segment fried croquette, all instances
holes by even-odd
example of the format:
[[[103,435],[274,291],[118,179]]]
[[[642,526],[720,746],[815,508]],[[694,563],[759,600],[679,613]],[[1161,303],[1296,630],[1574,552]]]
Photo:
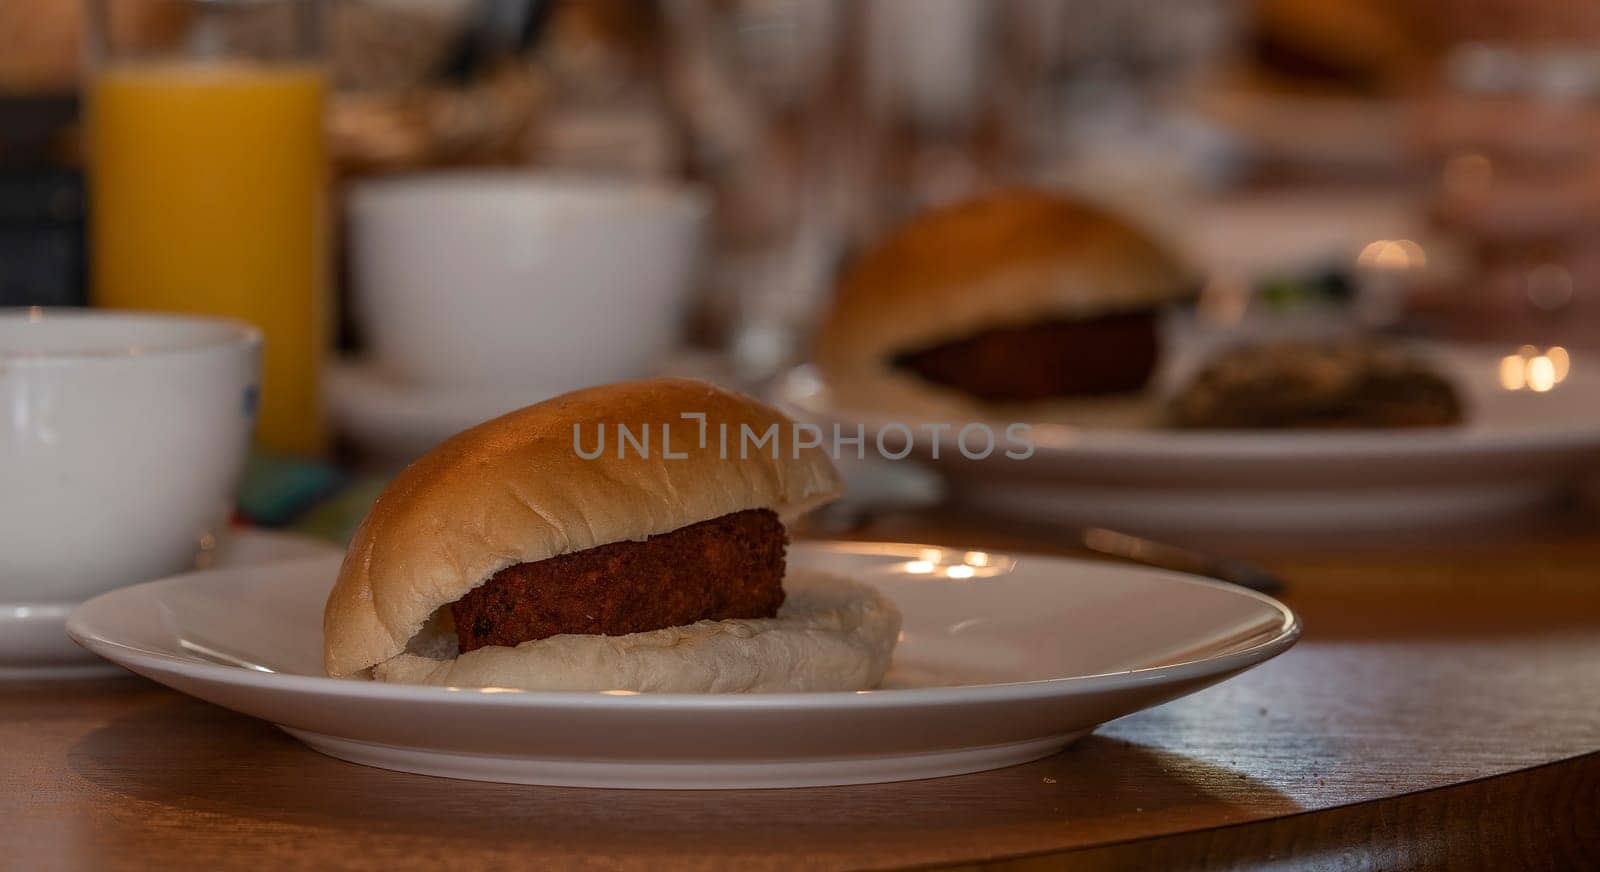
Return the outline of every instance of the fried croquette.
[[[461,653],[487,646],[509,646],[563,634],[624,635],[709,620],[774,617],[785,598],[782,586],[788,534],[778,516],[771,510],[749,510],[730,514],[638,541],[616,542],[543,560],[509,566],[450,606]]]
[[[1027,325],[989,329],[968,337],[897,355],[894,362],[931,382],[951,387],[988,402],[1029,402],[1062,397],[1107,395],[1138,391],[1146,384],[1156,365],[1158,353],[1157,316],[1151,311],[1138,311],[1078,321],[1054,320]]]

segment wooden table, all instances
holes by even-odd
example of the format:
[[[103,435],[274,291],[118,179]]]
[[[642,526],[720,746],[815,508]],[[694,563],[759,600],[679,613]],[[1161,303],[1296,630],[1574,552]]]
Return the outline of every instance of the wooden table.
[[[1600,534],[1571,530],[1491,541],[1476,538],[1391,550],[1318,547],[1263,555],[1291,584],[1284,597],[1306,620],[1300,646],[1256,671],[1186,699],[1113,723],[1054,758],[1000,771],[929,781],[863,787],[722,793],[605,791],[476,784],[368,769],[319,756],[269,726],[133,678],[0,687],[0,866],[24,869],[134,866],[454,868],[588,864],[632,868],[705,867],[737,860],[754,867],[870,867],[1002,860],[1013,868],[1214,867],[1297,859],[1354,868],[1463,867],[1600,868]],[[890,520],[878,536],[988,547],[1048,546],[937,519]]]

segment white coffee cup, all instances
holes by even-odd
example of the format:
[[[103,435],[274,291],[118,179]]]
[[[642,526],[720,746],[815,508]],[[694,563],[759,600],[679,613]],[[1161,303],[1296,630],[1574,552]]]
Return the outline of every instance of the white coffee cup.
[[[558,392],[581,386],[646,375],[679,339],[703,240],[707,213],[705,201],[692,187],[512,171],[467,171],[433,173],[365,183],[351,191],[350,241],[357,312],[378,368],[407,382],[434,387],[502,386]]]
[[[0,603],[75,603],[102,591],[190,569],[201,547],[225,531],[248,453],[255,414],[261,335],[252,327],[225,319],[84,310],[34,310],[0,311]]]

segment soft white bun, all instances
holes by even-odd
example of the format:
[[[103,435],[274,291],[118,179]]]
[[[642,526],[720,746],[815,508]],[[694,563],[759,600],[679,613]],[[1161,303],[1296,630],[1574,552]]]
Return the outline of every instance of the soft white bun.
[[[824,450],[798,445],[791,420],[765,404],[697,380],[655,379],[580,390],[494,419],[451,438],[404,470],[383,492],[353,538],[324,614],[324,667],[330,676],[358,675],[399,655],[437,612],[506,567],[622,541],[637,540],[735,512],[768,508],[787,518],[837,496],[841,484]],[[651,433],[648,457],[630,448],[618,457],[617,425]],[[741,452],[741,427],[759,435],[773,427],[777,444]],[[599,427],[607,437],[603,455],[585,460],[574,441],[577,427],[586,453],[593,450]],[[701,444],[701,422],[681,415],[704,414],[707,439]],[[726,453],[719,438],[722,424],[730,433]],[[662,427],[670,432],[669,445],[662,445]]]
[[[898,354],[970,336],[986,329],[1025,325],[1048,319],[1081,319],[1160,306],[1191,294],[1192,278],[1177,258],[1152,237],[1112,213],[1076,198],[1032,189],[1011,188],[921,214],[860,255],[844,273],[815,339],[815,360],[827,382],[849,405],[876,409],[885,399],[906,399],[895,410],[916,412],[955,405],[956,395],[896,369],[891,363]]]
[[[710,621],[623,636],[561,635],[510,647],[491,646],[454,656],[453,637],[441,637],[435,656],[429,656],[427,639],[414,646],[420,653],[405,653],[376,666],[373,676],[382,681],[442,686],[499,687],[549,691],[608,690],[687,693],[851,691],[875,687],[887,672],[900,628],[900,614],[891,602],[869,587],[807,570],[794,570],[785,579],[787,598],[776,619]]]

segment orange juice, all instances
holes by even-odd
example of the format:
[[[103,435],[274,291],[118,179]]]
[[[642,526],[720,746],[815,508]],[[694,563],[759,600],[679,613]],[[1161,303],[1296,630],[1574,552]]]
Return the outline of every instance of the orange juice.
[[[257,441],[269,449],[306,456],[324,449],[325,433],[317,387],[327,337],[324,202],[327,167],[322,125],[326,82],[320,70],[308,65],[171,63],[114,63],[97,72],[89,93],[92,292],[95,305],[227,315],[248,321],[263,329],[265,340]]]

